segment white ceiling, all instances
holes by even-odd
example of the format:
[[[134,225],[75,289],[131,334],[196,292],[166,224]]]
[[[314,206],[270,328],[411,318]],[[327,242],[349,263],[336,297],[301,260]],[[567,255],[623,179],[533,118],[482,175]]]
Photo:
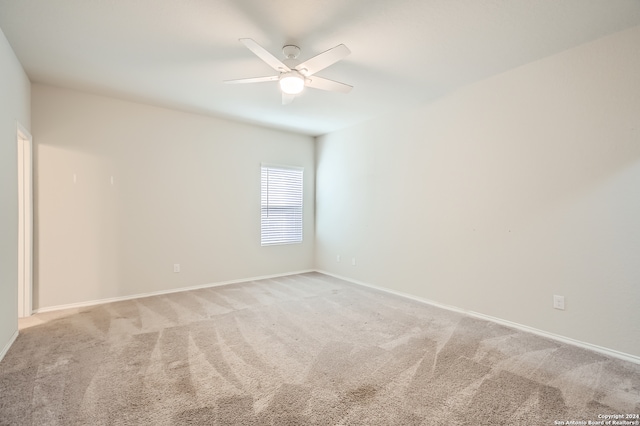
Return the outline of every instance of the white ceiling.
[[[98,93],[189,111],[232,118],[313,135],[323,134],[394,111],[432,100],[461,86],[633,26],[640,25],[640,0],[91,0],[0,0],[0,26],[32,81]],[[290,105],[283,106],[275,82],[244,85],[225,85],[223,80],[275,74],[272,70],[237,40],[251,37],[280,59],[283,44],[301,46],[301,61],[344,42],[353,54],[317,74],[355,86],[349,95],[308,89]]]

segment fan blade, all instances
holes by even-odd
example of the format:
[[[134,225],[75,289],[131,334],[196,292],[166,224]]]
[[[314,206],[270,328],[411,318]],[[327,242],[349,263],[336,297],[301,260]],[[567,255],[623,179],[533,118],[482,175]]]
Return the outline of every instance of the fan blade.
[[[295,69],[302,73],[304,76],[309,76],[333,64],[349,55],[351,52],[343,43],[335,47],[317,55],[306,61],[296,66]]]
[[[274,69],[279,72],[289,72],[290,68],[288,67],[282,62],[253,40],[249,38],[243,38],[238,40],[241,42],[250,50],[266,63]]]
[[[273,81],[277,81],[279,78],[279,76],[265,76],[267,77],[262,77],[248,78],[242,79],[228,80],[224,81],[224,83],[229,84],[252,83],[265,82]]]
[[[337,92],[346,93],[350,92],[353,87],[349,85],[331,80],[315,76],[313,76],[306,79],[305,86],[317,89],[329,91],[333,91]]]
[[[282,105],[286,105],[291,103],[295,97],[295,95],[287,94],[283,92],[282,95]]]

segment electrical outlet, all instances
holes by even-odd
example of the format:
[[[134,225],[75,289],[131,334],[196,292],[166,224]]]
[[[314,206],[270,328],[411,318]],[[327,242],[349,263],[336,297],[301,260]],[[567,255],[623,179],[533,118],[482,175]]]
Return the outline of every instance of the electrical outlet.
[[[180,264],[174,264],[173,267],[173,272],[175,273],[179,273],[180,271]]]
[[[564,296],[556,295],[554,295],[553,298],[553,306],[555,309],[564,310],[565,308],[565,301]]]
[[[338,262],[341,262],[341,255],[338,254],[336,258],[337,263]]]

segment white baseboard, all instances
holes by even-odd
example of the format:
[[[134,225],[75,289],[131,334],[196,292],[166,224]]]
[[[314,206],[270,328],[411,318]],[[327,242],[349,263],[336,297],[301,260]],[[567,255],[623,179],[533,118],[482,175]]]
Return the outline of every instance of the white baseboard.
[[[35,309],[33,313],[42,313],[77,308],[85,307],[109,303],[129,300],[147,297],[180,292],[227,285],[255,281],[265,279],[276,278],[316,271],[311,269],[280,274],[269,275],[232,280],[178,288],[124,296],[101,299],[47,307]]]
[[[2,361],[4,357],[10,348],[17,338],[19,333],[18,329],[15,332],[4,347],[0,353],[0,361]]]
[[[597,352],[609,356],[638,364],[640,364],[640,357],[589,343],[580,341],[567,337],[502,319],[452,306],[440,303],[416,296],[363,282],[321,270],[317,270],[317,272],[359,285],[398,296],[406,298],[422,303],[478,318],[516,329],[534,334],[568,344]]]
[[[437,307],[478,318],[555,340],[564,343],[594,351],[609,356],[638,364],[640,364],[640,357],[567,337],[506,320],[444,304],[410,294],[397,291],[356,280],[321,270],[311,270],[300,271],[232,280],[193,286],[152,292],[132,295],[88,301],[42,308],[36,309],[33,313],[42,313],[74,308],[78,308],[134,299],[213,287],[287,276],[311,272],[317,272],[359,285]],[[17,337],[17,331],[0,355],[0,361]]]

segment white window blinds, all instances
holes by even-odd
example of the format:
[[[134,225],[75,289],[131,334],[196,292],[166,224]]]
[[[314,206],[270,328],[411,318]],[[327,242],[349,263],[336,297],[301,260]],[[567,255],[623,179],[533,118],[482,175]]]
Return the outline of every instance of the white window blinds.
[[[262,164],[261,169],[261,246],[267,245],[301,243],[303,234],[303,169],[297,167],[281,166]]]

